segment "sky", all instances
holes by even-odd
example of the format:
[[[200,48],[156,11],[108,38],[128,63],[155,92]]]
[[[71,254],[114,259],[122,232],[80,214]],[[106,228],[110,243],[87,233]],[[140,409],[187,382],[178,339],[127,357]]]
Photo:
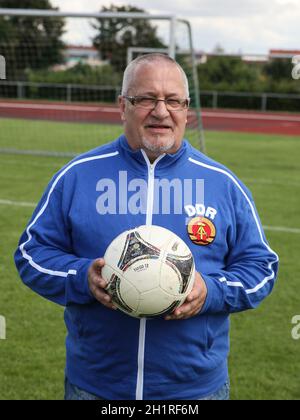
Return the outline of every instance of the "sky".
[[[189,20],[192,26],[194,46],[196,50],[210,52],[214,50],[216,46],[220,46],[228,53],[266,54],[270,49],[295,49],[300,50],[300,0],[175,0],[169,1],[153,0],[149,1],[137,0],[120,1],[92,0],[51,0],[52,5],[58,7],[61,11],[84,12],[99,12],[102,6],[117,5],[132,5],[143,9],[152,14],[159,14],[163,13],[176,15],[181,18]],[[78,21],[73,20],[68,22],[68,32],[65,39],[70,43],[87,45],[92,33],[88,25],[82,26]],[[161,30],[162,37],[167,26]]]

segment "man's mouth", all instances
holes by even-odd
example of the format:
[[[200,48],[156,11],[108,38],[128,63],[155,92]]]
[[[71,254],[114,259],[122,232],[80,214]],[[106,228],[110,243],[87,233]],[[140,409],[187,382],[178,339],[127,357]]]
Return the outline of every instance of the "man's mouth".
[[[173,128],[169,125],[161,124],[149,124],[145,126],[145,128],[153,132],[157,132],[161,133],[162,132],[166,132],[172,129]]]

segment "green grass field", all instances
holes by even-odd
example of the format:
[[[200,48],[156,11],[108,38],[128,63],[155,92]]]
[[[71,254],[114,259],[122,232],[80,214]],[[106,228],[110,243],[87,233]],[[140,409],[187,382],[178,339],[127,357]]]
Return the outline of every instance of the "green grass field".
[[[280,255],[281,261],[279,279],[273,293],[257,310],[232,316],[230,368],[233,399],[300,399],[300,360],[299,356],[300,342],[292,339],[292,317],[300,313],[299,273],[300,269],[299,247],[300,235],[299,207],[300,201],[300,137],[289,137],[216,132],[206,132],[207,154],[231,168],[244,181],[253,193],[263,224],[272,227],[284,227],[284,231],[266,230],[271,247]],[[66,162],[67,158],[39,157],[0,153],[0,315],[5,316],[7,324],[7,340],[0,340],[0,399],[63,399],[65,329],[63,319],[63,309],[37,296],[22,284],[14,267],[13,256],[20,235],[33,211],[33,207],[16,205],[4,201],[36,203],[52,175]],[[97,125],[50,123],[34,121],[0,120],[0,148],[8,147],[44,150],[47,142],[47,149],[80,152],[107,141],[120,132],[120,126],[106,127]],[[288,228],[297,230],[289,232]]]

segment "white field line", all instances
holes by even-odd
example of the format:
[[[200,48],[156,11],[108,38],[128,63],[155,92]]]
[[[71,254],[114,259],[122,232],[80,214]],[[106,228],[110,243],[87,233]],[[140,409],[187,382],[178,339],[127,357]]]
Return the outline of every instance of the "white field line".
[[[300,182],[284,181],[285,180],[279,181],[281,180],[264,179],[244,178],[242,178],[242,180],[245,184],[249,183],[250,184],[272,185],[287,186],[296,187],[300,188]]]
[[[44,104],[36,104],[1,102],[0,104],[0,108],[21,109],[46,110],[69,111],[89,112],[94,113],[100,112],[109,113],[118,113],[121,111],[116,107],[110,107],[75,105]],[[300,122],[300,117],[287,115],[264,114],[254,113],[223,112],[219,112],[203,111],[202,114],[204,117],[211,118],[216,118],[254,120],[284,121],[285,122]],[[190,111],[190,115],[194,115],[194,113]]]
[[[34,208],[36,207],[36,203],[24,202],[15,201],[7,200],[0,199],[0,205],[7,206],[25,207],[29,207]]]
[[[215,118],[215,117],[232,119],[259,120],[279,121],[290,122],[299,122],[300,124],[300,117],[293,116],[275,115],[260,114],[252,113],[254,114],[248,113],[232,113],[228,112],[224,113],[220,112],[209,112],[205,111],[207,112],[203,112],[203,116],[210,118]]]
[[[241,179],[247,186],[247,184],[270,185],[275,185],[287,187],[289,186],[292,187],[300,188],[300,182],[284,181],[268,179],[242,178]],[[60,169],[60,166],[61,167],[59,163],[51,163],[39,162],[38,160],[32,161],[27,161],[26,159],[26,163],[30,164],[30,166],[41,167],[45,168],[45,167]],[[5,159],[5,165],[19,165],[19,160],[11,159]]]
[[[23,202],[7,200],[0,199],[0,205],[7,206],[25,207],[29,207],[33,208],[36,207],[36,203],[27,202]],[[274,226],[263,226],[264,230],[269,231],[280,232],[289,233],[300,234],[300,228],[293,228]]]
[[[40,162],[37,160],[33,162],[34,161],[30,161],[26,160],[26,164],[24,161],[24,166],[29,165],[34,167],[43,168],[47,167],[48,168],[52,168],[57,170],[61,169],[62,164],[61,166],[59,163],[46,163],[42,161]],[[9,159],[5,159],[4,161],[5,165],[11,165],[15,166],[16,165],[20,165],[20,161],[16,160]],[[24,176],[20,175],[20,178]]]
[[[263,226],[264,230],[268,231],[279,232],[287,233],[300,234],[300,228],[291,228],[275,226]]]
[[[83,106],[69,105],[47,104],[27,104],[21,103],[21,104],[5,102],[0,102],[0,108],[11,109],[24,109],[41,110],[64,111],[92,112],[96,113],[100,112],[113,113],[118,113],[120,112],[118,108],[111,107]]]
[[[257,179],[253,178],[241,178],[242,181],[246,184],[270,185],[289,186],[299,188],[300,188],[300,182],[294,182],[290,181],[266,179],[262,178]],[[39,162],[38,160],[32,161],[27,161],[26,159],[26,163],[30,164],[30,166],[55,168],[59,170],[61,166],[57,163],[51,163]],[[19,165],[19,160],[11,159],[6,159],[5,157],[5,165]]]

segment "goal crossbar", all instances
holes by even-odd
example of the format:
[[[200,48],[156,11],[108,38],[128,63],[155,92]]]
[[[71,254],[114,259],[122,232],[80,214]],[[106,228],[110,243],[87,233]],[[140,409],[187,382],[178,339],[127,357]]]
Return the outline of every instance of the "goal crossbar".
[[[170,25],[170,40],[168,48],[168,55],[175,59],[176,57],[176,35],[175,35],[177,24],[181,23],[185,25],[187,29],[189,41],[189,47],[192,60],[192,75],[196,91],[195,98],[196,111],[198,123],[199,145],[201,150],[205,153],[205,144],[201,111],[200,98],[200,91],[197,74],[195,55],[192,37],[192,29],[189,21],[179,18],[173,14],[155,14],[136,12],[100,12],[96,13],[78,12],[64,12],[53,10],[27,9],[14,9],[0,8],[0,16],[47,17],[75,18],[108,19],[108,18],[129,19],[162,20],[169,21]]]

